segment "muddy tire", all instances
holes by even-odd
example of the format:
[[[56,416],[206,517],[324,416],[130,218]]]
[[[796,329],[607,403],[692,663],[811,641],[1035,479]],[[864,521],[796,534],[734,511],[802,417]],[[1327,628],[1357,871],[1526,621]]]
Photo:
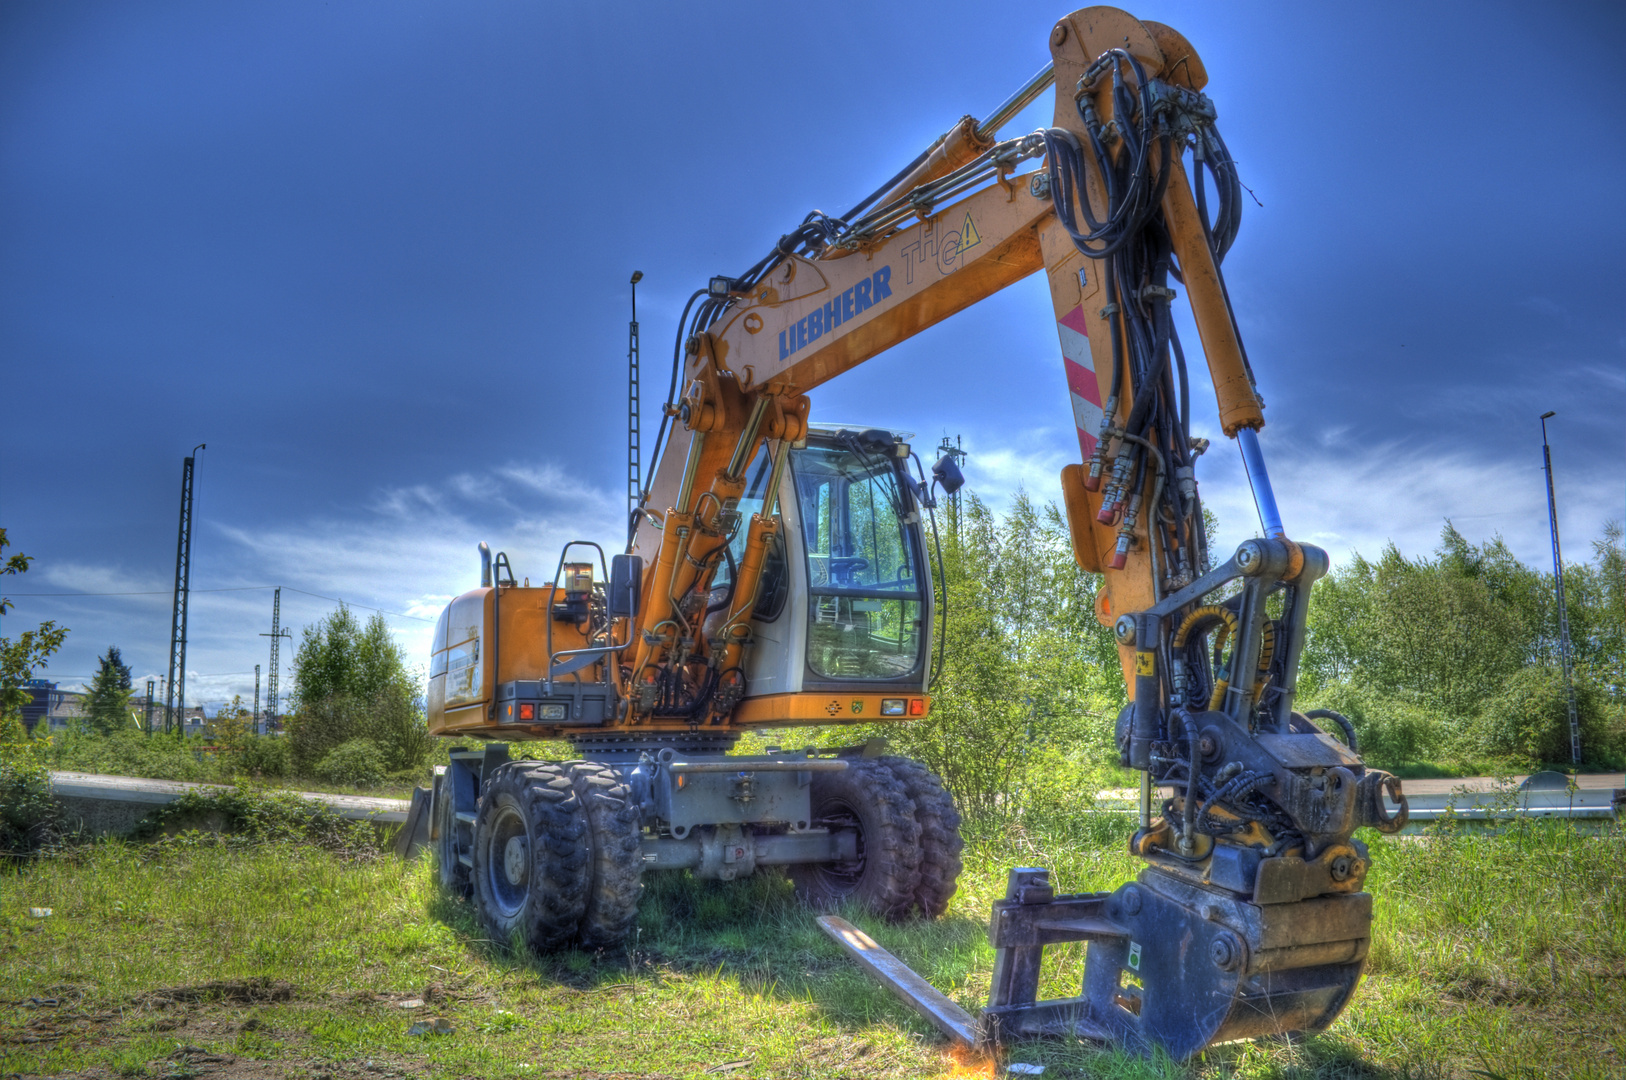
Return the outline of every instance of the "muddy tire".
[[[433,807],[435,834],[434,849],[436,854],[437,876],[441,887],[452,896],[465,899],[472,895],[472,881],[469,869],[458,859],[457,828],[454,802],[450,788],[452,782],[449,774],[442,774],[435,790]]]
[[[586,908],[580,923],[580,940],[587,947],[604,947],[624,941],[636,924],[643,866],[640,816],[627,784],[612,769],[590,762],[577,761],[568,764],[574,790],[586,813],[591,839]]]
[[[890,770],[875,760],[850,760],[846,771],[814,773],[811,786],[812,826],[833,829],[854,829],[858,834],[858,856],[853,862],[798,864],[788,868],[798,894],[809,905],[825,911],[850,901],[891,920],[906,918],[916,903],[919,885],[920,831],[912,801]]]
[[[957,880],[962,868],[963,840],[960,833],[961,817],[940,779],[921,763],[905,757],[888,756],[879,759],[899,782],[915,806],[915,815],[920,828],[919,884],[915,897],[922,915],[931,919],[941,918],[957,888]]]
[[[499,942],[519,941],[538,954],[567,945],[575,938],[587,906],[591,856],[588,814],[577,792],[567,766],[554,763],[517,762],[502,766],[490,777],[481,801],[475,828],[473,882],[477,909],[490,939]]]

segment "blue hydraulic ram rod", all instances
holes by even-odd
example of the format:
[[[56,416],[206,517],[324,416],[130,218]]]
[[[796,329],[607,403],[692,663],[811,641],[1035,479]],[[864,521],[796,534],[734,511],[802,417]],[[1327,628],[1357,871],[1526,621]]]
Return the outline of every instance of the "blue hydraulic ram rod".
[[[1267,538],[1287,539],[1255,430],[1245,427],[1238,430],[1236,436],[1263,529]]]

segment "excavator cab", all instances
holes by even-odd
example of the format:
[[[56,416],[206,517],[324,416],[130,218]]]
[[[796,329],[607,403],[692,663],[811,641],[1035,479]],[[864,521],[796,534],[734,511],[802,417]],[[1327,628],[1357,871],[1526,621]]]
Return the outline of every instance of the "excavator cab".
[[[906,433],[814,427],[802,444],[791,448],[777,503],[782,525],[765,562],[751,629],[755,643],[746,660],[747,706],[754,722],[773,722],[753,700],[794,693],[861,693],[857,711],[848,697],[841,706],[845,719],[908,715],[908,708],[868,702],[872,694],[924,696],[927,686],[933,611],[930,540],[923,528],[922,488],[909,474],[910,450]],[[761,511],[772,470],[772,459],[765,453],[750,471],[739,508],[744,517]],[[711,606],[722,609],[734,584],[733,568],[744,557],[743,529],[731,542],[729,557],[713,581]]]

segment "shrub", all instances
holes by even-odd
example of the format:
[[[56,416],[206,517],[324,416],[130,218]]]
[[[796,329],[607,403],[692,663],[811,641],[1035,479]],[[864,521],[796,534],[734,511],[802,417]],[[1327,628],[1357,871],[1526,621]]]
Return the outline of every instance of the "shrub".
[[[71,731],[59,739],[53,751],[54,766],[58,768],[189,782],[217,782],[230,778],[222,775],[219,762],[205,753],[200,740],[160,734],[149,736],[137,731],[122,731],[107,737],[84,731]]]
[[[280,778],[288,775],[290,767],[290,749],[288,741],[283,737],[259,735],[247,735],[237,744],[232,763],[239,772],[258,778]]]
[[[384,755],[371,739],[355,738],[344,742],[324,756],[315,769],[315,775],[331,783],[363,787],[373,787],[382,783],[386,772]]]
[[[1329,708],[1348,717],[1356,728],[1360,754],[1369,764],[1379,768],[1395,767],[1405,762],[1440,760],[1452,753],[1458,724],[1425,705],[1415,694],[1386,693],[1339,681],[1326,687],[1312,700],[1300,704],[1302,709]]]
[[[185,847],[208,841],[235,846],[262,844],[308,844],[349,857],[371,858],[377,855],[381,846],[379,833],[365,821],[349,821],[330,807],[287,792],[272,793],[239,789],[191,790],[147,816],[129,835],[129,839]]]
[[[1529,666],[1506,678],[1496,696],[1489,700],[1469,732],[1474,747],[1484,753],[1507,758],[1532,768],[1543,763],[1570,762],[1571,756],[1568,704],[1560,668]],[[1576,679],[1575,695],[1584,765],[1613,765],[1626,750],[1626,735],[1617,716],[1612,718],[1603,694],[1587,680]]]
[[[0,713],[0,856],[27,855],[48,844],[55,836],[59,820],[59,809],[51,789],[48,765],[49,740],[29,738],[18,715]]]

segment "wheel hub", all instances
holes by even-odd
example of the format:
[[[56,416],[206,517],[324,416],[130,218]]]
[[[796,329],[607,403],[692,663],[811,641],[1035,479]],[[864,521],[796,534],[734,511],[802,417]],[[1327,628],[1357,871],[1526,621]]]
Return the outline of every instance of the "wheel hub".
[[[510,836],[504,847],[503,858],[504,873],[509,885],[522,886],[526,884],[528,876],[528,845],[523,835]]]

